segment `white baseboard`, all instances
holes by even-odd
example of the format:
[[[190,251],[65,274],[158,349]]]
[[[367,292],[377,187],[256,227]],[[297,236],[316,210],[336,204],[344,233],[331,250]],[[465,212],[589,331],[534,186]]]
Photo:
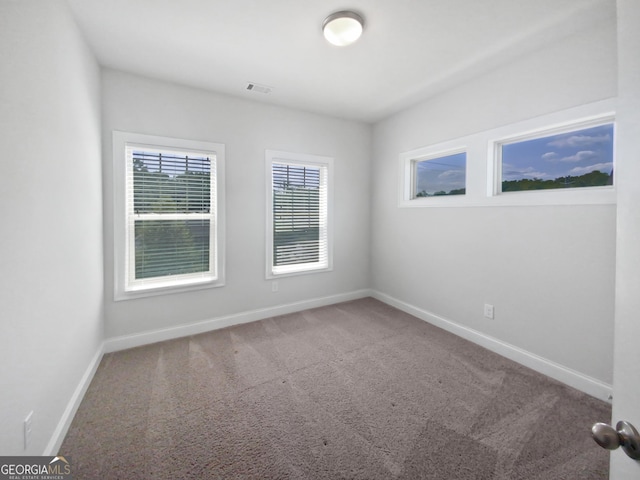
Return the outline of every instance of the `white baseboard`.
[[[51,438],[44,451],[43,456],[54,456],[59,453],[59,449],[67,433],[72,421],[89,386],[101,361],[104,351],[104,344],[101,344],[91,361],[69,401],[65,410],[53,433]]]
[[[231,326],[304,310],[371,296],[371,290],[364,289],[343,294],[317,298],[220,317],[200,322],[136,334],[108,339],[103,342],[92,359],[68,403],[66,408],[51,438],[44,451],[43,456],[52,456],[57,454],[80,404],[92,380],[104,354],[111,352],[171,339],[192,335]]]
[[[275,316],[282,315],[356,299],[371,296],[371,291],[366,289],[346,293],[301,301],[297,302],[238,313],[189,324],[135,334],[110,338],[105,341],[105,353],[112,352],[172,339],[198,334],[231,326],[256,321]]]
[[[592,396],[611,403],[612,386],[601,381],[512,345],[419,308],[375,290],[371,292],[371,296],[385,303],[470,341],[545,375]]]
[[[108,339],[101,345],[91,361],[70,400],[43,454],[45,456],[56,455],[88,387],[101,361],[103,354],[125,349],[196,334],[263,319],[371,296],[383,302],[461,337],[583,392],[611,403],[612,386],[593,378],[522,349],[446,319],[375,290],[364,289],[343,294],[317,298],[229,315],[195,323]]]

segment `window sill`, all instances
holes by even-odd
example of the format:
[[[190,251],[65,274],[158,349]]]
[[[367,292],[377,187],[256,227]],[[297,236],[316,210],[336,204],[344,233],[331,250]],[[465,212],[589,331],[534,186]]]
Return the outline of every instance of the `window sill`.
[[[221,287],[225,285],[224,281],[216,280],[206,280],[208,281],[203,281],[186,284],[161,286],[152,286],[145,288],[139,288],[134,290],[120,291],[119,292],[117,287],[114,296],[114,300],[115,302],[155,296],[174,294],[213,288]]]
[[[272,271],[268,271],[266,276],[267,280],[270,280],[278,278],[318,273],[328,272],[333,270],[333,267],[322,266],[320,267],[311,267],[303,269],[294,270],[288,271],[284,271],[279,273],[275,273]]]

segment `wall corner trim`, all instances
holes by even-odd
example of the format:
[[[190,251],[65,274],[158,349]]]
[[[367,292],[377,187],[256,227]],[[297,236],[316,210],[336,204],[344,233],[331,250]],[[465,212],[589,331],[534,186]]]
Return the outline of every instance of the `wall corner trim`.
[[[87,390],[95,374],[104,354],[104,343],[101,343],[86,370],[69,401],[44,451],[42,456],[53,456],[57,455],[70,426]]]
[[[199,334],[240,324],[253,322],[272,317],[357,299],[371,296],[371,290],[363,289],[350,292],[300,301],[296,302],[237,313],[188,324],[129,335],[114,337],[106,340],[104,350],[108,353],[167,340]]]
[[[375,290],[372,290],[371,296],[387,304],[472,342],[562,383],[606,402],[611,403],[613,389],[611,385],[520,348],[454,322]]]

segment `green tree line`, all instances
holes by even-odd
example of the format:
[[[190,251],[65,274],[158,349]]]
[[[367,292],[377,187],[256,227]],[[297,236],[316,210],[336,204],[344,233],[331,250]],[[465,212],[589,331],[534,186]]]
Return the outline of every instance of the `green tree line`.
[[[596,170],[580,176],[565,176],[550,180],[543,180],[538,178],[513,180],[502,182],[502,192],[516,191],[537,190],[549,189],[587,187],[613,185],[613,170],[609,174]]]
[[[434,192],[433,194],[429,194],[426,190],[419,191],[416,195],[416,197],[430,197],[435,196],[458,195],[464,195],[466,192],[466,188],[462,188],[458,189],[453,189],[448,192],[447,192],[443,190]]]

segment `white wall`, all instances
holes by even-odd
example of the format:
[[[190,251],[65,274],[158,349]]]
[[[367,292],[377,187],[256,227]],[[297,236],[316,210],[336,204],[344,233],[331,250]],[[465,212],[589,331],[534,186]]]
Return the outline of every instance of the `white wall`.
[[[341,120],[216,94],[105,69],[103,73],[103,149],[104,159],[106,336],[110,338],[173,327],[263,308],[356,291],[369,287],[369,187],[371,127],[365,124]],[[113,205],[112,184],[113,178],[111,137],[114,130],[224,143],[226,147],[226,287],[115,302],[113,298]],[[265,278],[265,209],[264,164],[265,148],[334,157],[334,233],[334,268],[332,272],[278,278],[279,291],[274,294]]]
[[[374,289],[397,300],[574,370],[609,385],[612,381],[615,243],[615,205],[571,206],[428,208],[397,208],[398,157],[400,153],[580,105],[616,96],[616,46],[615,13],[614,9],[601,22],[552,46],[530,54],[377,124],[374,128],[372,200],[372,283]],[[483,303],[495,304],[495,320],[483,319]]]
[[[40,455],[44,452],[88,366],[100,349],[103,335],[102,206],[101,189],[99,68],[84,43],[63,1],[0,1],[0,154],[3,162],[0,180],[0,217],[2,221],[0,242],[0,455]],[[33,410],[32,444],[26,451],[23,446],[23,419]]]

